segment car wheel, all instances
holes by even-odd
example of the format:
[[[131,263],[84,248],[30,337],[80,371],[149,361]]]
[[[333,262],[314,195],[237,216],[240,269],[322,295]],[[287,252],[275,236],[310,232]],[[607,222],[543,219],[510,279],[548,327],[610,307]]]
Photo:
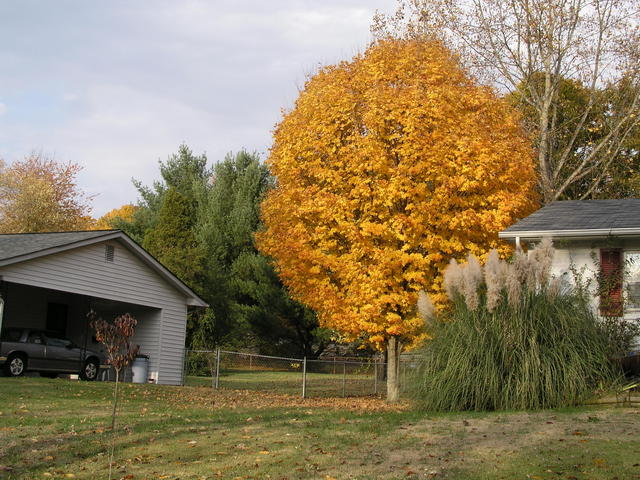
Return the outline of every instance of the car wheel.
[[[42,377],[49,378],[57,378],[59,374],[56,372],[40,372],[40,376]]]
[[[80,378],[84,380],[91,381],[95,380],[97,378],[99,370],[99,365],[96,359],[90,359],[86,361],[82,370],[80,373]]]
[[[25,373],[27,366],[27,357],[23,354],[11,354],[8,358],[4,366],[4,371],[7,376],[17,377],[22,375]]]

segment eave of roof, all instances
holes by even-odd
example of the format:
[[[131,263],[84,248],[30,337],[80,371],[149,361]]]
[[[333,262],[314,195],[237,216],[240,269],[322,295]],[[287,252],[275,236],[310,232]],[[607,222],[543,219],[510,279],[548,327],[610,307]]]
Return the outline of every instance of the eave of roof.
[[[619,228],[615,229],[589,229],[567,230],[551,230],[529,231],[525,230],[519,231],[503,231],[499,232],[499,238],[532,238],[555,237],[572,237],[576,238],[593,237],[626,236],[640,236],[640,228]]]
[[[30,252],[25,254],[18,255],[0,260],[0,267],[10,265],[61,252],[85,246],[110,240],[117,240],[124,244],[131,251],[135,254],[169,283],[186,296],[187,300],[187,305],[192,306],[206,307],[210,306],[190,288],[149,253],[123,232],[119,230],[104,231],[104,235],[98,235],[91,238],[67,243],[53,247]]]

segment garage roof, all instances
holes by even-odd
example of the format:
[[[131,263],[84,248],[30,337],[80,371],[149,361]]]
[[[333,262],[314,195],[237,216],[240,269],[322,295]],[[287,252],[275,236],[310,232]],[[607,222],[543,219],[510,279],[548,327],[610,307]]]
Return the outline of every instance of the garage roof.
[[[118,230],[107,230],[105,231],[88,231],[66,232],[44,233],[12,234],[6,234],[0,235],[0,260],[4,260],[57,247],[74,244],[75,243],[97,238],[118,232]]]
[[[150,254],[123,232],[119,230],[100,230],[94,231],[55,232],[39,233],[0,234],[0,266],[8,265],[100,242],[111,240],[119,241],[177,289],[186,295],[188,305],[205,307],[209,305],[192,290]]]
[[[574,237],[586,237],[616,235],[640,235],[640,199],[618,199],[616,200],[593,200],[559,201],[553,202],[499,233],[500,238],[513,238],[517,237],[528,238],[547,236]]]

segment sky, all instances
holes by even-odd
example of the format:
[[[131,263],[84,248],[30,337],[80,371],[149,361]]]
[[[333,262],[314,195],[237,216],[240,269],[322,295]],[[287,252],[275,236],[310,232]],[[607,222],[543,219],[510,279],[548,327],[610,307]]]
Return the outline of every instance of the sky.
[[[396,0],[242,0],[108,1],[21,0],[0,2],[0,158],[10,163],[36,151],[62,162],[76,162],[83,167],[77,182],[88,195],[95,195],[93,215],[97,217],[138,197],[130,179],[134,178],[150,185],[159,175],[158,164],[185,143],[197,154],[205,152],[211,164],[223,159],[225,154],[243,149],[258,152],[265,159],[271,143],[271,134],[284,109],[291,108],[308,75],[322,65],[335,63],[364,50],[371,39],[369,28],[376,9],[390,14],[396,7]]]

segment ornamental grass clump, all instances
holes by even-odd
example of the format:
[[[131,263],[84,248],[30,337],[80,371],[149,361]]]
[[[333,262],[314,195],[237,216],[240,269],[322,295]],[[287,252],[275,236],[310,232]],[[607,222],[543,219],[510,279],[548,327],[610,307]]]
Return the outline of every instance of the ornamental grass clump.
[[[615,381],[616,373],[609,360],[606,340],[598,325],[596,317],[583,290],[560,284],[549,274],[554,251],[550,240],[545,240],[528,255],[518,250],[510,262],[501,260],[495,251],[490,252],[484,267],[480,269],[478,260],[471,256],[466,264],[458,264],[454,259],[445,271],[444,286],[451,301],[451,307],[434,318],[426,318],[433,338],[423,348],[423,359],[413,382],[413,397],[420,408],[433,411],[532,409],[552,408],[578,404],[593,394],[596,388],[609,385]]]

